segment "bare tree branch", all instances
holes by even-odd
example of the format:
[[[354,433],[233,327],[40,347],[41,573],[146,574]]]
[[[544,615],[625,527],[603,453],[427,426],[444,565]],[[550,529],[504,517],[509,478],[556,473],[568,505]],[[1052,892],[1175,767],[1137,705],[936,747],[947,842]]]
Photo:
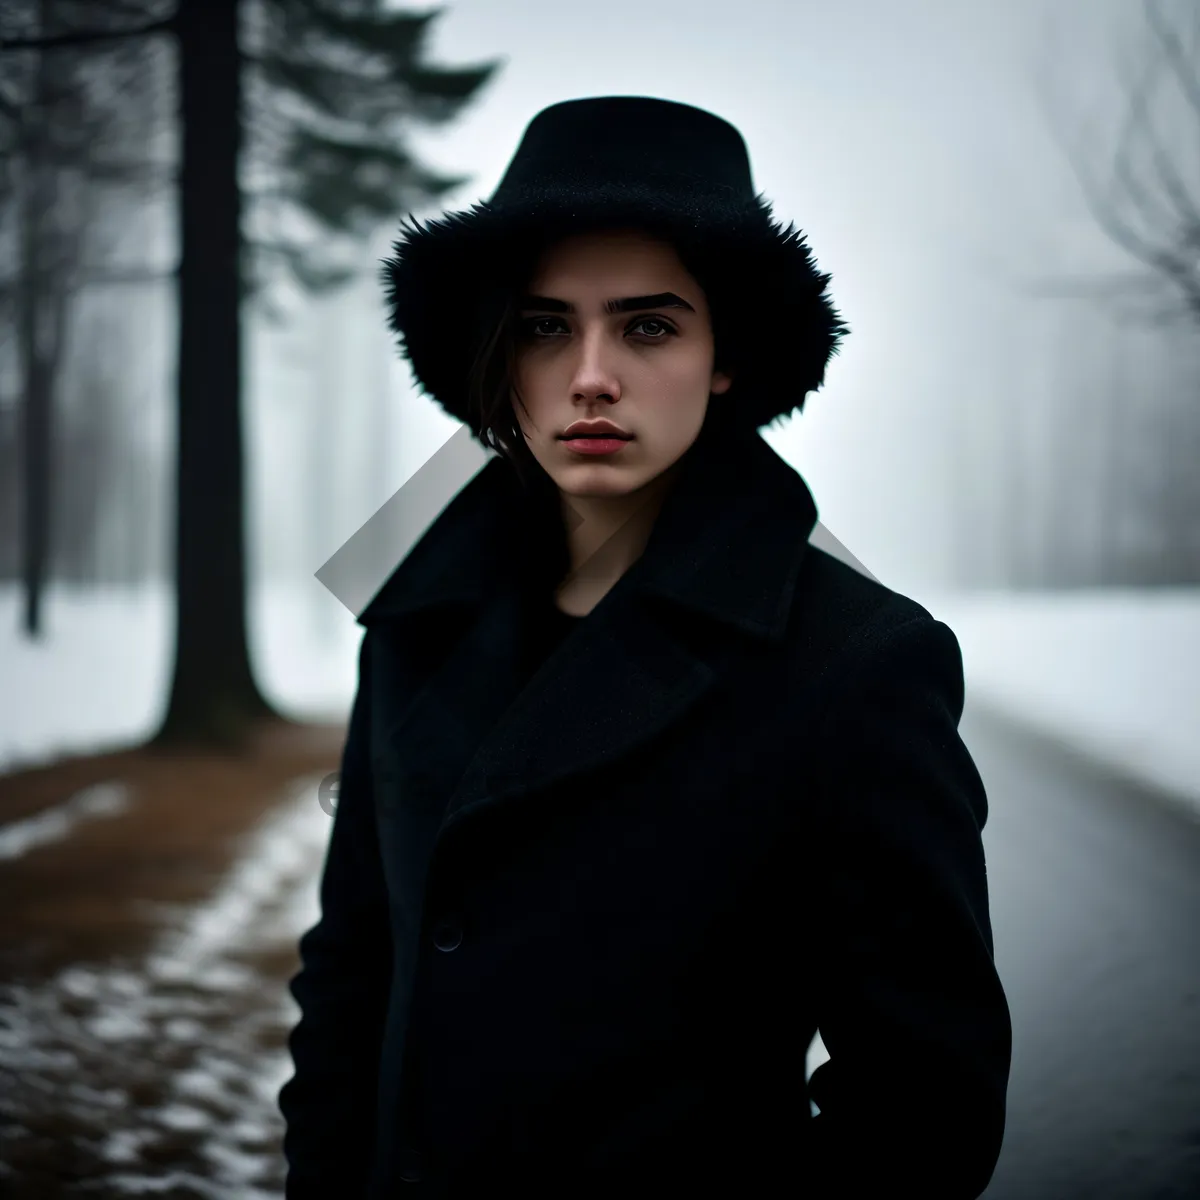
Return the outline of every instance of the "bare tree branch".
[[[0,40],[0,52],[26,50],[47,50],[96,45],[100,43],[130,38],[136,38],[175,30],[175,17],[169,17],[131,28],[104,30],[100,29],[71,31],[60,34]]]
[[[1190,61],[1182,45],[1177,31],[1169,27],[1164,20],[1156,0],[1145,0],[1144,10],[1147,23],[1161,47],[1176,76],[1185,97],[1192,108],[1200,115],[1200,78],[1197,74],[1196,64]]]
[[[1190,105],[1200,114],[1200,80],[1179,31],[1168,26],[1155,0],[1147,0],[1143,8],[1155,37],[1147,40],[1146,53],[1135,78],[1132,74],[1124,81],[1128,105],[1109,166],[1107,184],[1101,185],[1079,138],[1069,136],[1059,114],[1048,112],[1048,126],[1079,186],[1082,199],[1096,225],[1111,242],[1149,269],[1153,276],[1181,294],[1185,312],[1200,317],[1200,202],[1165,148],[1151,106],[1151,91],[1162,82],[1164,65],[1177,78]],[[1100,294],[1109,289],[1099,283]]]
[[[1177,210],[1176,214],[1186,222],[1196,220],[1197,209],[1181,180],[1163,153],[1150,110],[1149,96],[1155,75],[1155,63],[1150,63],[1141,82],[1130,87],[1131,99],[1127,116],[1114,158],[1114,182],[1120,183],[1137,206],[1150,228],[1172,223],[1172,214],[1165,208],[1156,211],[1154,202],[1139,181],[1133,167],[1133,156],[1137,146],[1148,146],[1151,157],[1168,198]]]

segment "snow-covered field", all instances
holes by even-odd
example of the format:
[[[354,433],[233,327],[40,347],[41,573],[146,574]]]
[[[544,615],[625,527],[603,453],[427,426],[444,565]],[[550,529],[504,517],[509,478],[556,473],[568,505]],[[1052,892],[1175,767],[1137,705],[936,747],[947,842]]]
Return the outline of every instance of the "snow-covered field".
[[[1036,594],[922,593],[914,597],[955,630],[963,650],[969,702],[996,709],[1173,794],[1200,814],[1200,588]],[[164,707],[169,679],[172,612],[165,588],[75,593],[59,588],[48,598],[45,642],[33,645],[18,635],[19,603],[15,590],[0,589],[0,670],[6,683],[0,701],[0,771],[66,754],[116,746],[148,734]],[[256,590],[250,607],[249,636],[256,669],[267,695],[295,716],[344,720],[353,695],[360,629],[352,616],[315,578],[300,587]]]
[[[968,702],[983,705],[1049,735],[1130,777],[1162,789],[1200,820],[1200,587],[1035,594],[917,596],[934,615],[954,628],[962,647]]]
[[[170,679],[174,614],[170,594],[165,587],[87,589],[54,588],[46,598],[42,639],[31,642],[19,632],[21,609],[16,589],[0,585],[0,674],[5,684],[0,700],[0,771],[49,761],[61,755],[99,751],[124,746],[150,734],[165,710]],[[256,673],[265,695],[291,716],[341,721],[347,718],[355,684],[360,629],[353,616],[314,578],[304,588],[262,589],[251,595],[246,630]]]

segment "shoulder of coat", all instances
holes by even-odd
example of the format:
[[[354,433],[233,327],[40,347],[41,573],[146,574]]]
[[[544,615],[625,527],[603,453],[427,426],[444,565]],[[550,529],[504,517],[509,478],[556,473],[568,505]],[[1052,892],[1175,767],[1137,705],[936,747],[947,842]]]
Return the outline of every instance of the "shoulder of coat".
[[[794,597],[792,627],[798,639],[808,644],[822,644],[832,655],[856,642],[885,638],[893,631],[919,620],[935,621],[933,615],[916,600],[865,575],[830,553],[810,544],[806,550]]]

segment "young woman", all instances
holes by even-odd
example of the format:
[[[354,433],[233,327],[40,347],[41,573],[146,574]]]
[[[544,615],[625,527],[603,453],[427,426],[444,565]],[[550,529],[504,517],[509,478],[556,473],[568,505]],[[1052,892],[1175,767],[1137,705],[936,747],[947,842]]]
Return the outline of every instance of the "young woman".
[[[533,119],[493,200],[406,233],[387,269],[392,321],[421,385],[498,454],[460,491],[359,617],[365,631],[317,924],[300,940],[302,967],[290,986],[303,1014],[290,1039],[296,1074],[281,1090],[290,1198],[428,1196],[617,1196],[651,1187],[665,1194],[976,1197],[985,1189],[1001,1149],[1011,1048],[1010,1013],[994,966],[984,851],[985,789],[957,730],[965,687],[956,637],[922,607],[808,544],[818,514],[808,487],[756,434],[815,390],[844,330],[799,233],[779,229],[754,191],[740,134],[712,113],[659,99],[612,96],[553,105]],[[805,1083],[805,1054],[818,1026],[830,1057]]]

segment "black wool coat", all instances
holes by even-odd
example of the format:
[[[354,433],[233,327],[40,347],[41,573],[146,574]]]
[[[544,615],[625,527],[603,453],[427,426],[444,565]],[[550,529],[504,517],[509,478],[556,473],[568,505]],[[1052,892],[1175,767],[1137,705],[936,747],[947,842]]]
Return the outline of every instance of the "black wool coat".
[[[523,511],[510,465],[495,457],[463,488],[364,611],[358,687],[343,756],[339,798],[320,885],[321,919],[300,941],[302,967],[289,986],[303,1014],[289,1040],[296,1071],[280,1092],[289,1200],[371,1197],[592,1196],[718,1194],[824,1199],[889,1195],[968,1200],[985,1190],[1001,1149],[1011,1049],[1010,1011],[994,965],[984,849],[985,787],[957,731],[965,692],[957,638],[920,605],[807,544],[818,514],[804,480],[756,435],[690,451],[642,556],[522,687]],[[805,1052],[818,1027],[830,1057],[805,1085]]]

